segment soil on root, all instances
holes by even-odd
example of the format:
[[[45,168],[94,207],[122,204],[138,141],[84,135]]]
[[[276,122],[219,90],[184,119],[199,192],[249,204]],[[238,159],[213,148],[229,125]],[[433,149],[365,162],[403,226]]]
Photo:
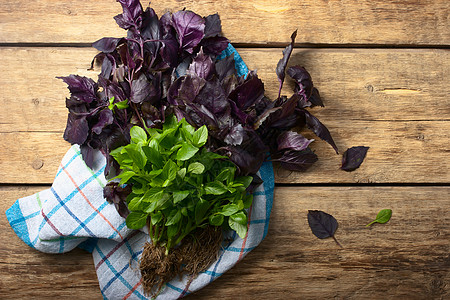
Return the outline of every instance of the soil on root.
[[[189,276],[188,287],[197,274],[208,268],[217,258],[222,242],[222,231],[220,227],[207,227],[197,229],[192,235],[185,238],[180,246],[171,250],[167,256],[165,253],[165,247],[147,242],[144,247],[140,262],[140,270],[142,278],[142,287],[146,295],[155,296],[160,292],[165,283],[170,281],[177,276],[181,277],[184,273]]]

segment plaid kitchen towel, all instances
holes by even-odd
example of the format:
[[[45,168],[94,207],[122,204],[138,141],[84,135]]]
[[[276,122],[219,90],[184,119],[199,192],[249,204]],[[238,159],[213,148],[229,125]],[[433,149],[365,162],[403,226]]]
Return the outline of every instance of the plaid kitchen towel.
[[[145,243],[150,237],[143,231],[127,229],[124,218],[119,216],[114,206],[103,199],[103,187],[107,183],[103,173],[106,163],[105,157],[98,151],[95,157],[95,166],[92,170],[84,163],[78,145],[73,145],[63,158],[51,188],[16,201],[6,212],[7,218],[16,234],[28,245],[40,251],[48,253],[60,253],[69,251],[76,247],[80,247],[92,253],[102,295],[106,299],[147,299],[142,290],[140,279],[139,260]],[[156,299],[174,299],[182,297],[203,287],[217,278],[233,266],[262,241],[267,233],[273,198],[274,180],[273,169],[270,162],[265,162],[258,173],[264,182],[254,193],[254,202],[249,212],[248,233],[243,240],[234,232],[229,232],[224,240],[217,261],[187,286],[188,277],[177,278],[168,283]],[[221,57],[227,56],[233,53],[239,75],[246,75],[249,71],[236,51],[230,44]]]

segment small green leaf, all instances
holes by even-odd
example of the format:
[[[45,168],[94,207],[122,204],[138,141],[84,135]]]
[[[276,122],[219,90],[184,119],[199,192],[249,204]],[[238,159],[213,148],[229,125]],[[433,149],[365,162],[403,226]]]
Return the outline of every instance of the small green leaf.
[[[115,98],[114,96],[110,98],[109,101],[108,109],[112,110],[114,107],[114,102]]]
[[[245,188],[248,188],[246,187],[250,186],[251,182],[253,181],[253,177],[251,176],[240,176],[235,179],[234,183],[242,183]]]
[[[230,218],[234,221],[238,222],[238,223],[243,225],[247,225],[247,217],[243,211],[240,211],[230,216]]]
[[[230,216],[240,211],[240,208],[235,204],[226,204],[219,213],[225,216]]]
[[[212,181],[214,182],[210,182],[205,185],[205,193],[207,194],[220,195],[226,193],[228,190],[226,186],[222,183],[217,181]]]
[[[189,159],[195,155],[198,152],[199,148],[189,144],[186,143],[178,150],[176,159],[179,160],[184,161]]]
[[[125,109],[129,107],[128,104],[128,100],[126,100],[119,102],[115,103],[115,106],[119,109]]]
[[[156,225],[162,218],[162,213],[158,211],[158,212],[150,214],[150,218],[151,222],[152,225]]]
[[[228,181],[232,175],[230,168],[225,168],[219,173],[220,174],[216,176],[215,180],[222,182],[226,180]]]
[[[178,232],[178,226],[176,225],[171,225],[167,227],[167,236],[169,239],[175,236]]]
[[[176,191],[174,192],[173,193],[173,198],[174,204],[176,204],[181,201],[185,199],[189,194],[189,191]]]
[[[135,172],[131,171],[123,171],[115,178],[120,179],[120,184],[122,185],[127,183],[132,177],[136,175]]]
[[[247,233],[247,226],[246,221],[244,225],[242,216],[236,216],[234,215],[229,218],[228,222],[231,229],[235,230],[238,235],[243,239],[244,239]],[[245,219],[245,222],[247,218],[246,217],[244,213]],[[242,213],[243,215],[243,212],[241,212]]]
[[[142,149],[145,154],[147,158],[150,163],[158,168],[162,168],[163,166],[162,162],[163,162],[162,156],[161,156],[160,152],[151,147],[147,146],[143,146]]]
[[[165,224],[165,226],[167,226],[171,225],[176,224],[181,220],[182,216],[180,211],[175,208],[176,209],[172,210]]]
[[[193,137],[193,144],[198,147],[199,147],[203,146],[206,142],[208,138],[208,131],[206,125],[204,125],[202,126],[194,132]]]
[[[392,210],[390,209],[384,209],[380,210],[376,217],[376,219],[365,226],[367,227],[375,223],[379,223],[383,224],[389,221],[392,215]]]
[[[145,143],[147,140],[147,134],[145,131],[145,130],[138,126],[133,126],[130,131],[130,136],[132,141],[137,144],[138,142]]]
[[[126,224],[128,228],[133,229],[139,229],[145,226],[148,215],[148,214],[140,212],[130,212],[126,219]]]
[[[253,201],[253,195],[251,194],[246,194],[243,199],[244,207],[244,209],[248,209],[251,205]]]
[[[137,211],[141,210],[142,202],[142,196],[138,196],[131,199],[128,204],[128,209],[131,211]]]
[[[220,214],[214,214],[216,215],[211,215],[209,218],[209,223],[213,226],[221,226],[224,220],[224,216]]]
[[[171,160],[169,159],[164,166],[161,173],[162,179],[169,182],[169,183],[175,179],[177,174],[178,168],[177,164]]]
[[[197,225],[201,224],[202,221],[209,207],[209,203],[208,202],[201,199],[199,202],[197,202],[195,209],[195,220]]]
[[[129,147],[134,145],[133,144],[131,144],[125,147],[126,151],[132,160],[136,165],[139,169],[143,169],[145,167],[147,160],[147,158],[141,147]]]
[[[201,174],[203,173],[205,169],[204,165],[198,162],[193,162],[195,163],[191,163],[188,167],[188,170],[186,170],[190,173],[197,174]]]
[[[178,176],[182,177],[180,178],[183,179],[184,179],[185,176],[187,171],[186,168],[183,168],[181,169],[177,172]]]
[[[158,187],[153,187],[146,191],[143,197],[143,201],[146,202],[155,202],[159,200],[162,196],[164,192],[164,191],[162,188]]]

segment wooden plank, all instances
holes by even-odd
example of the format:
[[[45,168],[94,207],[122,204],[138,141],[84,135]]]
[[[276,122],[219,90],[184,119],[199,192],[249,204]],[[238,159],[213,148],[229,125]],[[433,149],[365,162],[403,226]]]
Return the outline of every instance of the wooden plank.
[[[218,12],[221,16],[224,34],[234,43],[267,44],[288,43],[291,32],[299,28],[298,43],[341,44],[450,45],[450,35],[448,29],[450,25],[450,3],[446,0],[409,0],[393,2],[378,0],[350,1],[321,1],[305,0],[300,3],[295,0],[287,0],[280,2],[265,0],[243,1],[221,1],[203,0],[197,1],[170,0],[152,2],[152,6],[159,15],[170,9],[174,11],[185,8],[192,10],[201,15],[207,15]],[[64,0],[39,0],[30,5],[28,1],[2,0],[0,4],[0,43],[90,43],[104,36],[123,36],[124,32],[115,24],[113,17],[121,12],[121,6],[113,0],[88,1]]]
[[[449,93],[448,76],[450,72],[450,52],[442,50],[296,49],[292,57],[291,64],[303,64],[310,72],[326,104],[326,108],[315,108],[311,111],[329,128],[341,152],[352,146],[363,145],[370,146],[369,154],[361,169],[351,173],[339,171],[340,157],[334,153],[329,145],[321,141],[311,144],[321,160],[306,173],[277,172],[276,182],[282,183],[377,182],[450,182],[450,176],[448,163],[450,157],[448,132],[450,107],[448,100]],[[68,93],[64,83],[54,77],[74,73],[95,78],[97,73],[87,70],[96,51],[92,49],[60,48],[0,48],[4,63],[0,67],[0,73],[9,75],[0,78],[0,137],[0,183],[51,183],[60,161],[69,146],[61,139],[67,116],[64,100]],[[265,83],[267,94],[272,98],[276,97],[278,85],[274,70],[281,53],[279,49],[242,49],[238,50],[251,69],[258,69],[258,73]],[[289,95],[292,85],[287,81],[283,92]],[[315,137],[306,132],[309,138]]]
[[[294,298],[311,299],[387,299],[445,299],[450,297],[450,196],[450,187],[431,186],[427,187],[283,187],[275,189],[275,199],[267,238],[237,265],[223,276],[190,298],[197,299],[236,299],[236,294],[241,299],[254,299],[255,295],[263,295],[272,299],[290,299]],[[1,262],[0,267],[1,278],[0,298],[42,298],[57,296],[73,298],[94,299],[101,297],[96,280],[90,254],[80,251],[75,251],[62,255],[48,255],[32,250],[16,237],[3,215],[0,221],[0,229],[6,242],[0,245]],[[308,208],[322,210],[335,216],[340,224],[335,236],[344,247],[338,247],[332,239],[320,240],[313,236],[308,226],[306,217]],[[0,187],[1,210],[5,211],[16,198],[32,194],[44,188],[38,187],[29,188]],[[376,224],[369,228],[364,227],[382,208],[392,208],[394,217],[386,224]]]

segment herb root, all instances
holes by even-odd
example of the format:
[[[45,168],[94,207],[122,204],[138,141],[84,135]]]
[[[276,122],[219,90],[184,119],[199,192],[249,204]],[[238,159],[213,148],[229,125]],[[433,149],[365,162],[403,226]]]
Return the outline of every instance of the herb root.
[[[178,247],[172,249],[166,256],[166,247],[148,242],[144,246],[143,252],[140,261],[140,270],[142,278],[142,286],[145,294],[153,297],[160,293],[165,284],[172,280],[177,276],[181,277],[184,273],[189,276],[187,287],[191,284],[192,280],[202,271],[208,268],[217,258],[223,240],[221,227],[208,226],[205,228],[199,228],[191,235],[186,237]]]

